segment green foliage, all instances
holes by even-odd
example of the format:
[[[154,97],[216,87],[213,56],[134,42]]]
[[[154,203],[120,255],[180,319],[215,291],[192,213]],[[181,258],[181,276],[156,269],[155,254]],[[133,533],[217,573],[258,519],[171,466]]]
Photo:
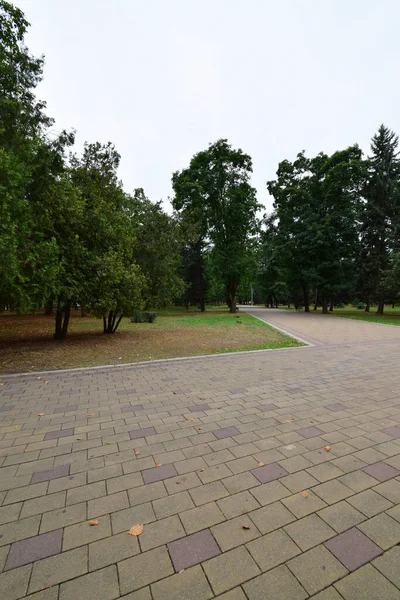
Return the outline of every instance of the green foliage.
[[[252,171],[252,159],[240,150],[233,150],[226,140],[221,139],[193,157],[188,168],[173,174],[172,181],[175,194],[173,206],[187,220],[197,224],[199,237],[209,239],[212,246],[211,250],[215,267],[225,285],[227,301],[231,311],[235,313],[238,288],[246,260],[246,248],[249,240],[257,231],[256,213],[259,207],[257,203],[255,190],[249,182]]]
[[[162,210],[161,202],[153,203],[145,196],[143,189],[135,189],[134,195],[131,199],[132,206],[131,213],[131,224],[133,233],[135,237],[134,252],[134,257],[146,278],[142,293],[146,309],[152,307],[159,308],[167,306],[183,293],[184,284],[179,272],[181,265],[180,251],[181,247],[181,233],[177,221]]]

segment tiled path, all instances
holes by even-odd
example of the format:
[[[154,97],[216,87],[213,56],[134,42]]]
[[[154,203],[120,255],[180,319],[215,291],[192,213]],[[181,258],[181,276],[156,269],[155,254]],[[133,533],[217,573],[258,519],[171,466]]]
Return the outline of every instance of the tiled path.
[[[1,378],[0,396],[0,600],[63,600],[202,600],[304,600],[400,600],[400,329],[321,316],[259,310],[256,314],[314,343],[311,347],[105,369]],[[127,534],[131,526],[143,522],[144,531],[138,538]]]

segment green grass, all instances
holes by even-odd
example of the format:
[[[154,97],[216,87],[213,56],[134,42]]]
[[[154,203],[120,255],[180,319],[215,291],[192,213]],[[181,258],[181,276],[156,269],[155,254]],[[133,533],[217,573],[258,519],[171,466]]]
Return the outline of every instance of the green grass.
[[[91,316],[81,317],[79,311],[74,311],[71,317],[69,332],[65,342],[54,342],[52,336],[54,329],[54,317],[42,314],[21,316],[9,314],[0,315],[0,372],[20,372],[126,363],[169,358],[254,350],[296,347],[302,344],[259,320],[242,312],[232,315],[223,307],[203,312],[174,307],[156,311],[158,316],[153,324],[134,324],[127,318],[123,319],[116,335],[103,335],[102,330],[102,321]]]
[[[333,312],[329,312],[327,316],[342,317],[356,320],[360,320],[370,322],[374,322],[383,324],[400,326],[400,308],[396,306],[393,310],[391,305],[385,306],[384,313],[383,315],[376,315],[376,307],[372,307],[369,313],[349,305],[344,308],[335,308]],[[315,312],[311,308],[311,313],[315,313],[322,314],[322,309],[320,306]],[[287,307],[280,307],[289,310],[295,310],[293,309],[287,309]]]

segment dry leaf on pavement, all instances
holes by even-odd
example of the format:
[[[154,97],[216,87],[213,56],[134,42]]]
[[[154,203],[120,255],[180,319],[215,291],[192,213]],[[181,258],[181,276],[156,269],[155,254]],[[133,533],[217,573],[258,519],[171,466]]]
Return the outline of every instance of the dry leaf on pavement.
[[[79,437],[75,439],[78,441],[81,441],[85,438]]]
[[[265,463],[261,461],[258,463],[259,468],[260,467],[265,466]]]
[[[206,469],[202,468],[198,471],[200,472],[204,472],[204,470]]]
[[[191,422],[194,422],[195,420],[195,418],[188,418],[187,420]]]
[[[249,530],[250,528],[250,526],[248,525],[244,525],[241,527],[245,530]]]
[[[304,498],[308,498],[308,494],[305,490],[304,492],[303,490],[302,495]]]
[[[142,533],[144,528],[143,524],[137,524],[133,526],[132,526],[129,531],[129,534],[133,536],[138,536]]]
[[[45,416],[45,413],[38,413],[38,416]]]
[[[90,526],[95,526],[99,524],[99,521],[96,519],[91,520],[89,522]]]
[[[322,449],[324,449],[324,451],[328,452],[332,449],[331,448],[330,446],[326,446]]]
[[[161,467],[162,465],[162,464],[157,462],[155,466],[157,467]]]
[[[136,452],[135,450],[135,455],[138,456],[142,453],[141,452],[137,450]]]

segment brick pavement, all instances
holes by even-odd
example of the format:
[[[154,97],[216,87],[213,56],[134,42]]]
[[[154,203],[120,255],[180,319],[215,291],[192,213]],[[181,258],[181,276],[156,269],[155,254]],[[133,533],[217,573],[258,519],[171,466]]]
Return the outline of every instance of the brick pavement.
[[[0,600],[115,600],[204,600],[215,598],[222,600],[385,600],[400,599],[400,373],[399,368],[400,328],[312,315],[259,310],[253,313],[316,344],[309,347],[101,369],[1,377],[0,393]],[[127,535],[131,525],[144,523],[144,532],[138,537]]]

